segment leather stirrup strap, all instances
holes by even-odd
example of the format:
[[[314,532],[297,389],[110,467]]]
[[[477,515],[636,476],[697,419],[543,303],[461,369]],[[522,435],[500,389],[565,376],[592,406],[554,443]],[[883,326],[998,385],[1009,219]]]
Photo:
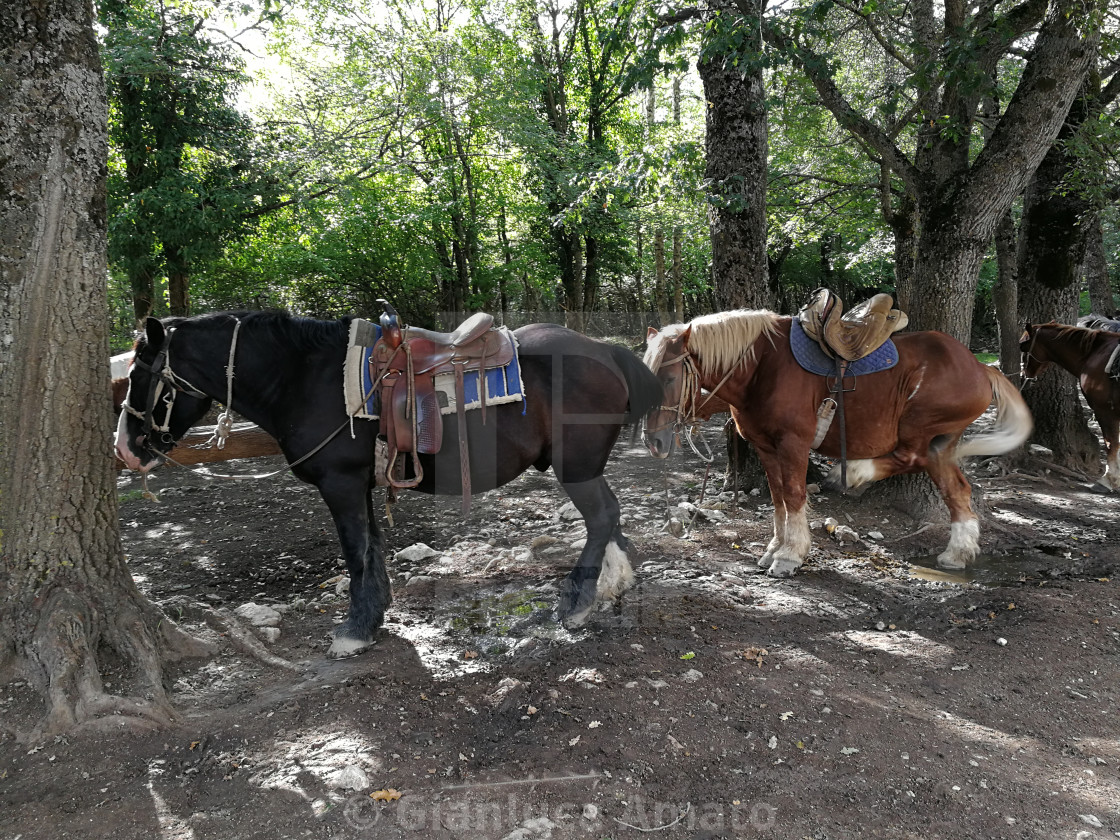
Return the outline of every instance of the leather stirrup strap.
[[[456,410],[458,423],[458,439],[461,473],[462,505],[462,514],[464,518],[469,515],[471,499],[471,490],[469,456],[467,440],[464,375],[465,363],[455,363]]]

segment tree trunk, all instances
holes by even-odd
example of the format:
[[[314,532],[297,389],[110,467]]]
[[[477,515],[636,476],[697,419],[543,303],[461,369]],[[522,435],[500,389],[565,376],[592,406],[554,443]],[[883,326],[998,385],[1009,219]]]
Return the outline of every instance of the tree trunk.
[[[44,695],[45,713],[36,734],[42,736],[86,725],[163,724],[173,716],[163,684],[162,658],[197,650],[135,587],[122,555],[112,462],[105,451],[112,432],[109,401],[88,399],[88,394],[103,393],[107,379],[106,208],[107,104],[89,0],[8,0],[0,6],[0,65],[8,69],[8,83],[0,87],[0,247],[7,259],[0,287],[0,332],[7,340],[0,378],[0,552],[0,664],[18,669]],[[97,659],[106,650],[130,663],[142,697],[116,697],[105,693]]]
[[[1086,250],[1083,268],[1088,288],[1091,312],[1109,317],[1115,317],[1117,307],[1111,288],[1107,260],[1105,252],[1101,220],[1099,211],[1093,214],[1092,221],[1086,225]]]
[[[1065,148],[1065,142],[1077,131],[1087,112],[1087,97],[1081,96],[1074,101],[1057,140],[1042,161],[1024,195],[1017,266],[1020,314],[1026,322],[1037,323],[1055,320],[1064,323],[1076,323],[1080,286],[1080,268],[1085,255],[1086,229],[1079,223],[1093,212],[1089,202],[1073,191],[1061,189],[1076,162]],[[1055,366],[1023,392],[1035,420],[1034,441],[1051,449],[1058,464],[1072,469],[1097,470],[1100,449],[1088,426],[1081,408],[1077,380]]]
[[[1010,213],[1004,216],[997,230],[995,240],[997,255],[998,277],[992,293],[997,325],[1001,371],[1009,377],[1016,381],[1020,373],[1020,360],[1019,340],[1023,329],[1018,317],[1018,285],[1016,267],[1016,234],[1013,220]]]
[[[709,223],[712,251],[712,279],[716,301],[721,309],[775,307],[769,281],[766,206],[768,135],[764,80],[760,58],[762,49],[760,0],[746,0],[742,5],[729,0],[714,0],[709,4],[710,16],[720,15],[725,21],[739,16],[744,5],[749,5],[750,16],[738,19],[744,54],[732,56],[711,54],[698,63],[706,100],[706,177],[709,187]],[[764,472],[754,448],[740,441],[738,465],[733,463],[733,427],[727,434],[729,464],[725,484],[730,485],[737,474],[740,487],[764,486]],[[728,34],[715,25],[713,38]]]
[[[666,286],[664,235],[662,228],[658,227],[654,236],[654,291],[658,322],[662,327],[670,323],[669,307]]]
[[[675,226],[673,230],[672,265],[671,273],[672,283],[674,320],[679,323],[684,322],[683,294],[682,238],[682,230],[680,226]]]
[[[764,81],[759,56],[761,52],[761,4],[756,0],[749,0],[752,17],[740,19],[747,58],[735,63],[718,54],[701,60],[698,67],[703,82],[706,101],[706,176],[710,195],[709,223],[712,245],[713,277],[720,308],[771,308],[773,304],[768,283],[766,201],[768,134]],[[741,6],[729,0],[712,0],[710,11],[728,18],[738,15]]]

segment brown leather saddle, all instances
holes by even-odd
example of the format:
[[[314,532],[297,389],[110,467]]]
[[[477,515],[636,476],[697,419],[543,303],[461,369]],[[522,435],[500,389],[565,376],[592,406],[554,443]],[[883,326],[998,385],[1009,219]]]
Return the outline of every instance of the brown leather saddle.
[[[398,314],[389,303],[381,301],[386,310],[380,319],[381,336],[374,346],[369,362],[372,382],[377,383],[380,405],[380,434],[387,444],[387,455],[378,466],[378,481],[394,488],[413,488],[423,480],[423,471],[417,454],[437,454],[443,445],[443,409],[452,409],[457,416],[464,515],[470,510],[470,477],[466,422],[467,399],[465,375],[477,371],[477,396],[484,424],[486,420],[487,390],[485,371],[510,364],[516,352],[514,340],[508,330],[495,328],[493,316],[485,313],[474,314],[453,331],[445,333],[400,325]],[[436,378],[445,375],[454,379],[454,407],[445,405],[446,398],[436,387]]]
[[[819,288],[812,293],[808,302],[800,310],[797,316],[804,331],[821,346],[827,356],[852,362],[867,356],[887,341],[891,334],[904,328],[908,322],[907,315],[894,307],[893,298],[887,294],[877,294],[844,313],[842,299],[827,288]]]

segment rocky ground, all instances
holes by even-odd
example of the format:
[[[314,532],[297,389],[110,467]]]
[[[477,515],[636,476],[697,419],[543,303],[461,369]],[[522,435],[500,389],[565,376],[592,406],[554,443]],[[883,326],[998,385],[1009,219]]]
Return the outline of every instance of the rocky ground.
[[[550,475],[528,474],[500,491],[476,497],[470,519],[460,519],[458,498],[401,497],[386,534],[396,599],[376,647],[350,661],[325,660],[331,628],[347,607],[340,555],[330,518],[314,490],[288,475],[259,482],[209,481],[180,469],[164,469],[152,483],[162,503],[141,499],[138,481],[125,473],[120,484],[124,544],[137,582],[175,620],[218,645],[219,656],[185,664],[171,676],[180,720],[155,735],[65,738],[31,748],[13,739],[42,710],[29,686],[11,683],[0,690],[0,838],[161,838],[582,838],[960,838],[1120,838],[1119,660],[1120,656],[1120,497],[1103,497],[1037,459],[1009,474],[995,461],[975,474],[988,510],[982,536],[986,554],[968,574],[945,575],[927,567],[947,540],[947,523],[922,524],[872,499],[814,496],[814,549],[802,575],[782,582],[758,574],[754,563],[771,531],[765,496],[721,494],[694,455],[659,463],[622,441],[608,470],[634,544],[636,588],[574,635],[552,615],[558,584],[576,557],[583,530]],[[277,459],[230,463],[234,472],[264,471]],[[127,684],[124,670],[105,677]]]

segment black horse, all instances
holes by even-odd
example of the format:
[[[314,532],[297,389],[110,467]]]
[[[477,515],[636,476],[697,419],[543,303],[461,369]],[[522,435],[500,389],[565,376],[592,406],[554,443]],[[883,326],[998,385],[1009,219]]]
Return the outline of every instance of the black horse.
[[[1077,326],[1088,329],[1101,330],[1112,332],[1120,332],[1120,321],[1103,315],[1093,314],[1082,316],[1078,319]]]
[[[350,578],[350,605],[347,620],[336,629],[330,655],[338,658],[368,649],[392,599],[372,497],[375,420],[349,420],[344,405],[343,371],[350,320],[320,321],[271,312],[236,312],[149,321],[136,344],[128,398],[118,426],[116,449],[126,466],[144,472],[163,462],[163,456],[210,408],[213,398],[225,402],[232,386],[232,408],[275,437],[298,478],[317,486],[335,521]],[[587,527],[587,543],[561,590],[558,613],[569,627],[583,623],[597,600],[613,599],[633,581],[617,500],[602,474],[622,424],[638,420],[661,401],[662,386],[632,352],[552,324],[532,324],[516,330],[525,402],[488,406],[485,425],[479,410],[467,413],[471,488],[481,491],[504,485],[532,466],[542,471],[552,466],[559,482],[583,516]],[[456,417],[445,417],[441,453],[420,456],[424,479],[416,489],[426,493],[459,494],[462,486]],[[226,378],[236,326],[236,351],[231,378]]]

